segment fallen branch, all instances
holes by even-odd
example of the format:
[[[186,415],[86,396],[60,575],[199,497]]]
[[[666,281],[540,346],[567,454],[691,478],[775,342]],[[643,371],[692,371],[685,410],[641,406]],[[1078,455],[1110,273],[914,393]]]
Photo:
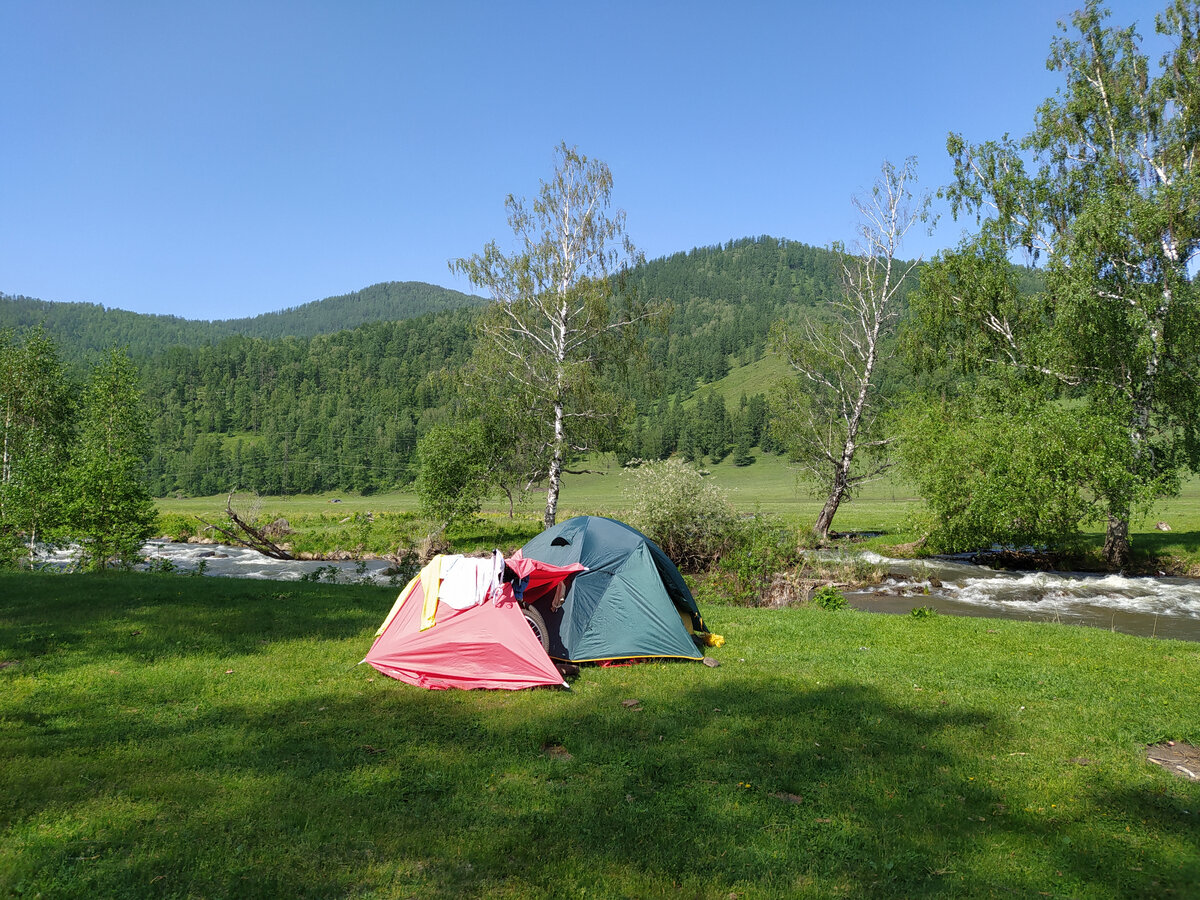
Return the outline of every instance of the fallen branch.
[[[261,529],[256,528],[243,520],[232,509],[232,493],[228,497],[226,511],[236,530],[208,522],[198,516],[195,517],[209,528],[224,535],[234,544],[246,547],[271,558],[282,560],[293,560],[294,558],[290,553],[277,545],[266,536]]]

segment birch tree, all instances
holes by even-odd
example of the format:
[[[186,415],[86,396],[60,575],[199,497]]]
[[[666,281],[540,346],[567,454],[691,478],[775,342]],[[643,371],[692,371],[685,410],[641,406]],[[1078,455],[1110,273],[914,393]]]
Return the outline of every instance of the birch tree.
[[[1019,142],[1008,138],[974,145],[955,133],[947,139],[956,177],[946,192],[955,215],[973,216],[979,229],[961,248],[940,257],[914,306],[927,340],[939,345],[964,368],[1003,367],[1026,378],[1056,384],[1124,440],[1104,443],[1106,458],[1087,468],[1094,473],[1090,490],[1101,500],[1106,520],[1105,557],[1110,567],[1121,567],[1128,558],[1130,517],[1135,508],[1174,489],[1179,471],[1200,461],[1200,304],[1193,277],[1200,240],[1200,5],[1194,0],[1176,0],[1157,18],[1156,29],[1172,43],[1155,68],[1141,51],[1136,29],[1109,27],[1107,8],[1091,0],[1052,43],[1047,68],[1063,74],[1065,85],[1037,110],[1033,129]],[[1045,271],[1046,289],[1031,296],[1015,293],[1005,272],[1013,252],[1022,250]]]
[[[509,195],[505,204],[518,247],[507,253],[495,242],[487,243],[482,253],[452,261],[449,267],[492,295],[493,302],[481,321],[482,349],[501,369],[515,396],[524,399],[521,426],[536,438],[547,484],[544,521],[547,528],[555,524],[562,477],[570,455],[605,448],[612,439],[621,404],[599,379],[601,365],[619,337],[629,337],[639,320],[650,314],[626,304],[621,309],[620,275],[643,259],[626,234],[623,210],[610,211],[613,180],[608,166],[563,143],[556,149],[554,174],[531,202]]]
[[[23,534],[27,553],[57,524],[61,493],[59,486],[60,474],[65,463],[70,415],[69,392],[64,370],[54,344],[41,328],[35,328],[19,338],[10,330],[0,331],[0,565],[11,560]]]
[[[149,444],[148,419],[137,370],[124,350],[110,350],[92,370],[83,390],[74,445],[64,479],[66,487],[65,514],[67,527],[81,547],[81,563],[86,569],[102,571],[113,562],[127,569],[140,559],[140,547],[153,531],[156,510],[145,483],[145,453]]]
[[[891,352],[889,342],[897,319],[900,291],[919,261],[900,261],[896,255],[907,232],[926,215],[927,199],[914,199],[910,186],[916,179],[916,160],[910,157],[900,169],[885,161],[868,197],[853,199],[860,218],[858,243],[851,252],[841,245],[833,246],[841,264],[841,289],[823,318],[809,318],[797,324],[778,323],[773,330],[773,345],[798,375],[798,381],[782,392],[777,402],[775,431],[807,476],[826,492],[826,500],[812,530],[826,540],[838,507],[863,483],[879,476],[890,465],[883,451],[890,441],[877,430],[879,367]]]

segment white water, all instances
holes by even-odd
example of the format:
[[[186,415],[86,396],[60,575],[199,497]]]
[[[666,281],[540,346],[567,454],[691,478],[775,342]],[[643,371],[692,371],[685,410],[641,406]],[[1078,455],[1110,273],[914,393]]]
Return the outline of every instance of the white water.
[[[385,560],[365,560],[360,574],[358,561],[342,561],[277,560],[246,548],[231,546],[150,541],[141,548],[148,561],[141,569],[152,569],[164,559],[181,572],[197,572],[202,569],[205,575],[276,580],[298,580],[321,569],[320,580],[347,583],[367,581],[380,584],[391,583],[390,576],[383,574],[390,564]],[[78,550],[66,548],[37,554],[39,562],[64,569],[74,566]]]
[[[867,551],[863,556],[868,562],[887,567],[891,576],[880,588],[846,595],[859,608],[899,612],[923,605],[948,613],[1086,624],[1136,634],[1200,640],[1200,580],[1172,577],[1134,577],[1062,572],[1013,572],[948,560],[909,561],[889,559]]]

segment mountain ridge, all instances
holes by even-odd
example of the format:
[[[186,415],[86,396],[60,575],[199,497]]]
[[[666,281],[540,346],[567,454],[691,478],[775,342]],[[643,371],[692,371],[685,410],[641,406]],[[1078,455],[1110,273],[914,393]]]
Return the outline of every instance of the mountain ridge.
[[[76,301],[52,301],[0,293],[0,328],[22,329],[44,325],[68,361],[81,361],[114,345],[128,347],[133,355],[145,358],[172,346],[207,346],[233,336],[270,339],[285,337],[309,338],[351,329],[377,321],[401,321],[435,313],[482,305],[485,298],[422,282],[382,282],[353,291],[250,317],[211,320],[186,318],[169,314],[139,313],[95,303]]]

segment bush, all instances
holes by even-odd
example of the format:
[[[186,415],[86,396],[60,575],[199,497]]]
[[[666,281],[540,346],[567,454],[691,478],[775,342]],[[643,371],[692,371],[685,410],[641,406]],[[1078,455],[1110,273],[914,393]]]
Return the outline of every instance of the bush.
[[[473,520],[481,509],[483,500],[492,487],[489,452],[483,428],[479,421],[455,425],[437,425],[432,427],[417,445],[419,472],[415,485],[422,513],[450,527]]]
[[[825,585],[814,592],[812,600],[815,605],[823,609],[831,611],[840,610],[846,606],[847,602],[843,593],[832,585]]]
[[[741,530],[739,518],[723,491],[690,466],[676,458],[660,462],[649,462],[627,473],[634,483],[626,495],[632,495],[631,522],[658,544],[680,569],[690,571],[706,571],[737,545]]]
[[[910,406],[900,420],[898,451],[899,470],[922,496],[930,514],[924,524],[928,531],[927,548],[939,553],[972,550],[996,545],[1072,547],[1078,540],[1081,524],[1094,521],[1100,512],[1095,498],[1103,494],[1104,473],[1097,470],[1096,456],[1118,455],[1104,447],[1120,429],[1058,404],[1010,393],[997,400],[982,389],[978,394],[951,403]],[[1112,466],[1119,471],[1126,462]]]
[[[785,526],[770,518],[757,515],[752,519],[741,522],[732,546],[720,559],[718,565],[721,574],[727,576],[722,582],[728,601],[744,605],[758,605],[776,573],[790,571],[802,561],[798,549],[798,536],[795,530]]]
[[[164,513],[159,510],[154,530],[156,534],[167,537],[176,542],[184,542],[190,540],[197,528],[201,527],[195,517],[179,513]]]

